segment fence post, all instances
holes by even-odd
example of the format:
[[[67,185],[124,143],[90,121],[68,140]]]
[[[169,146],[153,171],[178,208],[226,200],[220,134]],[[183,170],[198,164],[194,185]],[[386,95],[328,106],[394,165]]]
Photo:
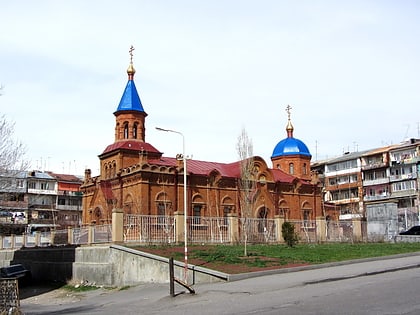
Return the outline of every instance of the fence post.
[[[40,231],[36,231],[34,232],[35,242],[35,246],[40,246],[41,244],[41,233]]]
[[[326,241],[326,222],[325,217],[321,216],[316,218],[316,237],[317,241],[322,243]]]
[[[116,243],[121,242],[119,243],[123,242],[124,238],[124,213],[122,209],[113,208],[112,213],[112,242]]]
[[[228,216],[229,226],[229,236],[231,244],[235,244],[239,243],[239,228],[238,215],[235,213],[228,213],[227,216]]]
[[[10,239],[11,248],[14,249],[15,247],[15,234],[11,234]]]
[[[55,230],[51,230],[50,235],[50,244],[53,245],[55,244],[55,240],[56,232]]]
[[[274,217],[275,221],[276,229],[277,242],[282,243],[284,243],[285,242],[282,235],[282,226],[285,221],[285,219],[283,215],[275,215]]]
[[[362,239],[361,219],[359,218],[355,218],[352,220],[353,232],[353,241],[358,242],[360,242]]]
[[[88,226],[88,243],[89,245],[93,243],[94,241],[94,232],[95,226],[96,225],[92,224]]]
[[[23,238],[22,243],[22,247],[27,247],[27,234],[25,233],[22,234],[22,240]]]
[[[73,228],[69,226],[67,229],[67,243],[70,245],[74,244],[74,237]]]
[[[174,212],[175,222],[175,242],[179,244],[180,243],[184,242],[184,214],[177,211]]]

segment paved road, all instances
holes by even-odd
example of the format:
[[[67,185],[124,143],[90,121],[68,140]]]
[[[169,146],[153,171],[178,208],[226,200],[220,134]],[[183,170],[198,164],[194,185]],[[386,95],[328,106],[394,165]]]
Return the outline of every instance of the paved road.
[[[404,314],[409,315],[420,314],[420,301],[417,296],[420,289],[420,252],[419,254],[395,258],[329,266],[325,268],[305,270],[254,277],[246,277],[241,280],[224,283],[202,284],[194,286],[197,294],[193,295],[186,293],[173,297],[169,297],[169,284],[144,284],[126,290],[109,292],[102,290],[91,292],[81,301],[57,305],[43,305],[21,300],[22,311],[28,315],[37,314],[201,314],[350,314]],[[177,286],[177,292],[182,292],[183,288]]]

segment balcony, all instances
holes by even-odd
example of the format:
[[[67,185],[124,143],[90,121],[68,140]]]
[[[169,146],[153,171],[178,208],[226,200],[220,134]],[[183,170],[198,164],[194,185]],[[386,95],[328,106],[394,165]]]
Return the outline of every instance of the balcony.
[[[375,185],[388,184],[390,182],[390,178],[386,177],[387,178],[382,178],[371,180],[364,180],[363,182],[363,186],[370,186]]]
[[[417,191],[414,189],[408,189],[410,190],[406,190],[396,191],[392,192],[391,197],[395,198],[402,197],[416,197],[417,195]]]
[[[363,171],[368,170],[374,169],[387,167],[388,166],[387,163],[381,162],[376,162],[378,163],[374,163],[367,165],[362,166],[362,169]]]
[[[390,181],[392,182],[405,180],[416,179],[417,177],[417,175],[414,171],[413,173],[398,175],[391,175],[390,177]]]
[[[56,210],[61,211],[82,211],[82,209],[81,205],[77,206],[78,205],[57,205],[56,208]]]
[[[375,201],[388,199],[392,196],[389,194],[385,194],[381,195],[369,196],[364,196],[363,200],[367,202],[370,201]]]

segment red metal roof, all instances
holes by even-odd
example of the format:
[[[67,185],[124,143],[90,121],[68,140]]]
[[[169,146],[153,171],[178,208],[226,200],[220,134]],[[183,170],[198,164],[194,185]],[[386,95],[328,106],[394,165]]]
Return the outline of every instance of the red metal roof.
[[[115,150],[120,149],[132,150],[137,151],[143,151],[156,153],[160,153],[157,149],[150,144],[146,142],[144,142],[133,140],[127,140],[123,141],[118,141],[110,145],[108,145],[102,154],[108,153]]]
[[[235,162],[231,163],[223,163],[213,162],[194,160],[187,160],[187,171],[189,174],[208,175],[213,171],[220,172],[221,176],[235,178],[240,178],[240,161]],[[292,175],[288,174],[281,170],[273,169],[268,169],[273,175],[275,182],[292,183],[298,179]],[[155,160],[149,160],[149,163],[155,165],[173,166],[177,166],[179,162],[175,158],[167,157],[163,157]]]

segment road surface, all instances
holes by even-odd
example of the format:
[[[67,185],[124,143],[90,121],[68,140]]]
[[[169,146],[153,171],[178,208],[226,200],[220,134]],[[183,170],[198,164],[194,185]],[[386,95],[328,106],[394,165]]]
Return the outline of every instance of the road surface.
[[[241,280],[224,283],[202,284],[194,286],[196,294],[183,293],[183,287],[176,287],[177,297],[169,297],[169,284],[146,284],[119,291],[102,289],[88,293],[79,300],[63,300],[59,304],[49,301],[35,300],[36,296],[21,301],[22,310],[26,315],[43,314],[198,314],[323,314],[404,314],[409,315],[420,314],[420,300],[418,296],[420,289],[420,254],[390,259],[368,261],[316,269],[254,277],[247,277]]]

